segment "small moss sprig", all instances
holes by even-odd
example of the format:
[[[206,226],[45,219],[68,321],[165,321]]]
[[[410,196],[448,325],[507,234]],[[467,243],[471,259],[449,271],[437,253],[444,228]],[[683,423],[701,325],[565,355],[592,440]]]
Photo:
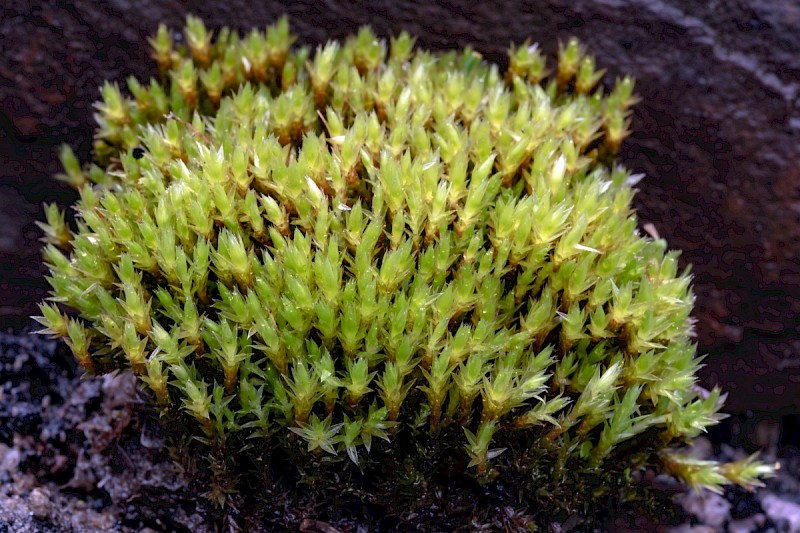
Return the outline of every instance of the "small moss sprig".
[[[598,84],[603,74],[574,38],[561,46],[553,77],[536,45],[512,48],[506,75],[471,50],[438,54],[413,49],[413,39],[404,33],[386,42],[365,29],[341,44],[294,49],[285,18],[265,32],[208,31],[199,19],[189,17],[185,31],[188,48],[177,48],[164,26],[151,41],[162,81],[127,80],[129,95],[106,83],[97,109],[96,162],[82,168],[68,149],[62,153],[66,180],[80,191],[74,230],[54,205],[46,208],[44,259],[51,271],[52,301],[41,306],[43,332],[64,338],[88,373],[131,368],[165,412],[183,411],[195,436],[210,446],[247,449],[254,438],[292,454],[305,447],[307,461],[348,460],[363,467],[368,457],[404,452],[392,446],[406,436],[460,447],[479,479],[497,476],[492,463],[503,454],[523,472],[549,471],[556,483],[568,481],[567,470],[595,475],[614,462],[630,469],[654,464],[695,486],[716,489],[725,482],[753,487],[770,469],[754,460],[726,465],[695,461],[675,449],[721,419],[722,394],[716,389],[703,398],[693,385],[699,363],[692,340],[690,275],[663,241],[639,235],[631,203],[636,177],[611,161],[629,130],[629,108],[636,102],[631,78],[620,79],[607,94]],[[645,439],[658,444],[617,455],[623,445]],[[77,310],[81,319],[67,318],[55,303]]]

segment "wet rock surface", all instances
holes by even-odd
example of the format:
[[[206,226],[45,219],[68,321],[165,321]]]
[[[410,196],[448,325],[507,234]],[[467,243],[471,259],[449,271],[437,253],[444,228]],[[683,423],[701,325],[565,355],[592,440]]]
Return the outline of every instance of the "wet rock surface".
[[[531,37],[553,56],[558,40],[576,34],[607,70],[606,81],[626,73],[634,74],[642,101],[635,109],[634,134],[623,146],[622,163],[649,176],[640,186],[637,205],[642,223],[649,223],[695,266],[699,351],[710,354],[702,374],[706,387],[719,383],[729,392],[730,410],[771,409],[795,412],[800,398],[800,73],[800,7],[797,3],[738,0],[684,2],[677,0],[549,0],[535,5],[521,0],[481,6],[461,1],[422,5],[411,2],[293,2],[288,8],[276,2],[228,1],[197,4],[196,11],[212,27],[227,25],[241,29],[267,25],[285,12],[301,41],[312,45],[348,35],[368,23],[382,36],[408,30],[423,47],[438,49],[472,46],[488,59],[502,63],[508,43]],[[41,201],[57,201],[64,207],[75,199],[74,193],[50,178],[58,169],[54,150],[61,143],[70,143],[85,161],[90,155],[93,102],[104,79],[123,81],[130,74],[144,79],[155,74],[145,41],[161,21],[180,29],[188,5],[170,0],[55,2],[22,0],[4,5],[0,19],[0,308],[0,320],[18,328],[47,291],[34,221],[41,218]]]

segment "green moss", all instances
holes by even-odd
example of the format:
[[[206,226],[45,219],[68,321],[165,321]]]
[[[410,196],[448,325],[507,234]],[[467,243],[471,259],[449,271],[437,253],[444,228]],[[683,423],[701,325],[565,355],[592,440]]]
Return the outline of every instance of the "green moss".
[[[699,362],[692,339],[690,276],[664,242],[640,235],[631,204],[635,177],[612,160],[628,129],[634,82],[621,78],[610,91],[595,87],[603,75],[575,39],[562,46],[552,78],[536,46],[512,47],[506,75],[473,51],[434,54],[413,49],[413,39],[402,33],[388,45],[366,29],[344,43],[292,50],[287,21],[243,37],[224,29],[215,37],[194,17],[186,27],[187,49],[176,49],[165,27],[152,41],[162,81],[128,81],[129,96],[107,83],[97,106],[96,162],[83,170],[69,151],[64,152],[65,179],[80,190],[75,229],[69,230],[55,206],[47,210],[45,259],[51,271],[52,301],[77,310],[81,320],[69,319],[53,304],[42,305],[43,331],[66,339],[87,371],[100,373],[132,368],[156,403],[219,458],[258,460],[286,456],[300,469],[318,468],[315,485],[331,485],[324,472],[378,472],[387,483],[375,489],[397,494],[444,469],[516,484],[524,499],[567,509],[626,483],[629,470],[651,465],[712,490],[729,481],[751,487],[770,469],[754,461],[725,465],[691,460],[674,450],[719,420],[723,397],[717,389],[704,398],[693,385]]]

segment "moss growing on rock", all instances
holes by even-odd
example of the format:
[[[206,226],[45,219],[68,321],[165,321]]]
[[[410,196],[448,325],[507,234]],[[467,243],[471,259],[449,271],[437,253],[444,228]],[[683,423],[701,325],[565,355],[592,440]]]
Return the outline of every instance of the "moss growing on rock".
[[[97,107],[96,163],[83,167],[65,150],[63,178],[80,190],[75,229],[69,228],[55,205],[47,208],[45,259],[51,271],[52,302],[41,305],[43,331],[64,338],[88,373],[132,369],[163,412],[223,462],[287,457],[302,471],[314,467],[355,481],[359,469],[378,477],[393,495],[444,469],[486,481],[503,475],[519,487],[519,500],[568,509],[626,483],[631,470],[652,465],[697,486],[717,490],[725,482],[751,486],[770,470],[752,459],[727,465],[695,461],[675,449],[718,421],[723,398],[718,389],[704,395],[694,384],[699,361],[692,341],[690,277],[664,242],[640,235],[631,202],[637,177],[612,162],[628,129],[634,82],[621,78],[609,92],[597,87],[602,74],[575,39],[562,46],[552,74],[536,46],[513,47],[505,74],[474,51],[434,54],[414,49],[414,39],[403,33],[387,44],[366,28],[342,44],[293,49],[287,22],[242,36],[223,28],[215,37],[198,19],[189,18],[185,32],[188,49],[177,49],[164,26],[151,41],[162,81],[128,79],[128,97],[114,84],[105,84]],[[79,318],[68,317],[57,304],[77,310]],[[334,483],[317,474],[314,485]]]

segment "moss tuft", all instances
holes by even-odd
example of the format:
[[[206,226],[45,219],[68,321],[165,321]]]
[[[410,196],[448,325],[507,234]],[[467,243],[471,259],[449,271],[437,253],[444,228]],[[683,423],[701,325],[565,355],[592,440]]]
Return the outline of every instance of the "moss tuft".
[[[215,470],[225,471],[221,459],[251,461],[268,471],[270,459],[287,458],[317,487],[348,479],[354,487],[373,476],[373,494],[402,494],[445,472],[516,485],[523,500],[568,511],[627,484],[630,470],[652,465],[699,487],[718,489],[724,482],[752,486],[770,469],[752,460],[723,465],[686,458],[675,449],[721,419],[721,391],[703,395],[694,385],[699,364],[692,338],[690,277],[664,242],[640,235],[631,204],[636,177],[612,161],[629,128],[629,108],[636,101],[631,78],[619,79],[608,92],[598,84],[603,74],[574,38],[561,47],[553,74],[535,45],[512,48],[505,74],[474,51],[435,54],[413,49],[413,39],[404,33],[387,42],[365,29],[343,43],[296,49],[285,18],[269,29],[242,36],[225,29],[215,33],[190,16],[185,32],[188,49],[176,48],[164,26],[151,41],[162,80],[128,81],[128,96],[108,82],[97,105],[96,163],[82,168],[70,151],[63,151],[64,179],[80,190],[75,228],[70,229],[54,205],[47,208],[45,260],[51,271],[52,302],[78,310],[79,319],[67,318],[54,303],[42,304],[43,332],[63,337],[90,374],[132,369],[159,407],[208,448]],[[223,482],[208,494],[219,502],[232,488]]]

